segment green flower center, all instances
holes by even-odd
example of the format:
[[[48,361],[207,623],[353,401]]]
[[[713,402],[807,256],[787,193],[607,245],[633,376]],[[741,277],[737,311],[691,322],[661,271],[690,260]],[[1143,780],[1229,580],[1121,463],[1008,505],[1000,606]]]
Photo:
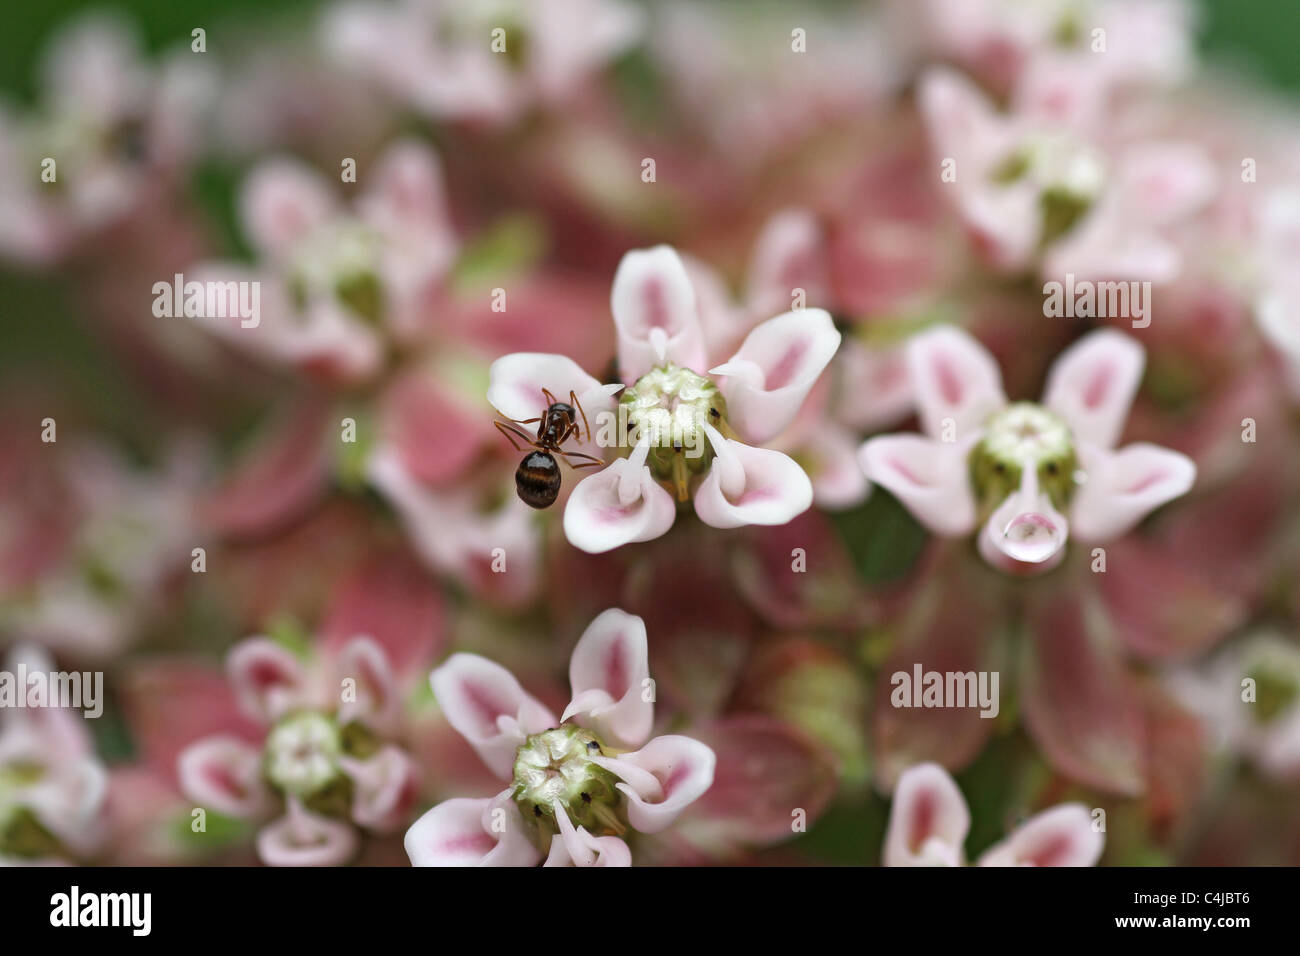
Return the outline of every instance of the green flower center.
[[[704,428],[709,424],[727,434],[725,399],[713,381],[690,370],[669,363],[649,371],[624,392],[620,400],[620,421],[625,426],[624,445],[631,449],[644,439],[650,446],[647,462],[656,480],[673,483],[681,500],[686,500],[686,484],[690,476],[707,470],[713,458],[713,450]]]
[[[1257,667],[1256,688],[1257,697],[1255,705],[1251,712],[1258,724],[1268,724],[1295,705],[1300,692],[1295,675],[1283,672],[1273,665],[1267,663]]]
[[[516,752],[512,796],[525,818],[552,832],[558,832],[555,816],[556,803],[563,809],[575,826],[582,826],[593,832],[622,829],[614,811],[620,799],[615,776],[590,759],[603,754],[603,746],[593,733],[573,725],[564,725],[529,737]]]
[[[342,221],[314,231],[303,239],[295,248],[288,283],[291,297],[296,308],[300,311],[306,307],[312,293],[330,292],[354,313],[373,325],[382,323],[384,306],[382,286],[378,272],[379,239],[373,232],[358,222]]]
[[[993,415],[986,424],[982,440],[973,448],[969,461],[972,481],[979,500],[987,511],[994,509],[1020,488],[1025,467],[1035,467],[1040,488],[1048,494],[1055,508],[1064,510],[1073,494],[1078,478],[1078,464],[1070,429],[1062,418],[1037,403],[1018,401]]]
[[[321,793],[341,778],[340,759],[344,752],[342,733],[336,722],[326,715],[314,712],[305,712],[288,717],[275,726],[268,735],[264,750],[265,772],[268,779],[282,791],[305,799]]]

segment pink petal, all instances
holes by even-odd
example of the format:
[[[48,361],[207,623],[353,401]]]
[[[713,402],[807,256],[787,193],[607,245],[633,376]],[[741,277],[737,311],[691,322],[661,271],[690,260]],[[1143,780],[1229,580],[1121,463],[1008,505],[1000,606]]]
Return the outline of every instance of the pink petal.
[[[747,525],[783,525],[812,506],[813,495],[811,481],[798,463],[788,456],[772,449],[756,448],[731,439],[725,439],[711,426],[706,424],[705,428],[715,453],[710,469],[694,496],[695,511],[700,520],[713,527],[732,528]]]
[[[816,308],[790,311],[762,323],[748,335],[738,351],[725,363],[710,370],[712,374],[725,376],[720,386],[727,400],[729,420],[742,435],[754,442],[765,442],[781,432],[793,421],[809,391],[836,353],[842,338],[828,312]]]
[[[479,399],[473,402],[437,381],[432,374],[408,374],[397,379],[384,396],[383,414],[384,440],[398,449],[409,472],[419,481],[432,485],[447,483],[463,476],[480,455],[485,445],[493,440],[494,432],[484,426],[491,413]]]
[[[716,753],[715,781],[674,827],[674,834],[680,834],[714,858],[748,847],[769,845],[792,839],[793,810],[802,809],[810,826],[829,805],[837,790],[836,759],[826,748],[780,719],[755,712],[721,718],[698,729],[701,740]]]
[[[984,424],[989,415],[1006,405],[999,369],[992,355],[970,334],[956,327],[943,325],[919,333],[910,340],[907,347],[907,356],[917,407],[923,430],[929,437],[937,439],[948,433],[958,444],[963,444]],[[945,419],[952,422],[951,429],[945,429]]]
[[[549,867],[587,866],[600,867],[628,867],[632,865],[631,852],[626,843],[614,836],[595,837],[579,826],[573,839],[567,839],[559,835],[553,837],[548,857],[543,865]]]
[[[549,404],[542,389],[549,390],[558,402],[568,403],[572,391],[585,414],[593,434],[582,433],[579,441],[566,446],[599,456],[600,452],[593,439],[600,430],[600,416],[613,410],[615,403],[612,396],[621,388],[617,385],[603,385],[566,356],[544,353],[513,353],[495,360],[490,367],[490,383],[487,395],[489,401],[505,418],[523,422],[543,416]],[[526,433],[535,434],[537,422],[519,425]]]
[[[336,675],[339,682],[332,691],[342,694],[342,681],[350,679],[355,683],[355,700],[342,700],[338,710],[338,719],[341,725],[357,720],[377,730],[391,730],[398,720],[400,703],[397,684],[390,662],[381,647],[369,636],[357,636],[344,645],[339,655]]]
[[[1026,726],[1051,765],[1074,780],[1115,793],[1135,795],[1144,788],[1143,721],[1135,684],[1127,669],[1118,642],[1099,625],[1098,616],[1091,608],[1089,598],[1075,590],[1037,593],[1026,609],[1025,633],[1033,638],[1025,643],[1019,679]]]
[[[255,536],[278,531],[300,518],[324,498],[328,490],[332,460],[327,407],[314,403],[304,403],[280,412],[240,457],[223,484],[206,504],[207,519],[223,534],[235,537]]]
[[[1171,225],[1197,212],[1209,203],[1217,190],[1219,175],[1212,159],[1201,146],[1187,142],[1147,142],[1129,148],[1120,161],[1118,177],[1126,211],[1135,221],[1154,227]]]
[[[6,737],[20,737],[45,759],[70,761],[94,756],[94,743],[85,718],[74,709],[57,707],[9,708],[0,721]],[[56,673],[54,662],[44,648],[34,643],[21,643],[10,648],[5,658],[5,667],[9,675],[15,675],[21,666],[29,674],[40,673],[50,675]],[[16,693],[26,693],[20,687]]]
[[[647,633],[643,620],[613,607],[600,614],[585,631],[572,653],[569,670],[572,701],[561,716],[563,722],[574,716],[578,724],[594,731],[605,741],[622,750],[641,746],[650,735],[654,712],[653,701],[645,698],[649,674]]]
[[[457,653],[431,674],[431,686],[448,722],[474,747],[485,764],[503,780],[513,777],[514,753],[527,736],[557,726],[558,722],[548,709],[524,690],[513,676],[500,665],[474,654]]]
[[[628,458],[616,460],[606,468],[583,479],[573,490],[565,507],[564,520],[565,535],[571,544],[589,553],[603,553],[628,543],[651,540],[665,534],[676,518],[676,502],[670,494],[655,481],[645,461],[649,446],[643,442]]]
[[[992,673],[999,673],[998,694],[1005,694],[1007,670],[997,644],[1005,629],[1005,607],[996,589],[990,589],[987,571],[968,554],[966,542],[933,545],[919,573],[917,586],[900,595],[901,606],[912,610],[899,622],[897,644],[878,670],[872,704],[872,741],[876,785],[891,790],[908,766],[932,761],[958,771],[978,757],[997,727],[998,719],[982,716],[983,706],[951,707],[917,707],[915,693],[918,666],[924,680],[925,672],[977,674],[976,697],[980,672],[991,673],[985,687],[992,697]],[[895,675],[902,673],[912,680],[911,688],[903,687]],[[911,699],[901,701],[895,695],[911,689]],[[914,706],[894,706],[896,702]]]
[[[378,832],[391,831],[407,821],[418,796],[418,770],[410,756],[398,746],[386,745],[378,752],[364,761],[345,758],[343,765],[353,783],[352,818],[359,825]]]
[[[703,337],[691,284],[677,251],[668,246],[662,245],[646,250],[633,250],[624,255],[616,273],[611,294],[611,308],[617,333],[619,373],[629,385],[653,368],[670,362],[701,374],[706,367]]]
[[[553,838],[545,866],[574,866],[578,867],[611,866],[627,867],[631,865],[630,849],[617,837],[594,838],[585,828],[575,828],[561,804],[557,803],[553,805],[560,833]]]
[[[1191,459],[1180,453],[1147,443],[1135,443],[1113,453],[1082,443],[1078,449],[1080,462],[1087,479],[1076,493],[1070,509],[1071,522],[1078,538],[1088,542],[1103,542],[1124,534],[1156,508],[1187,493],[1195,483],[1196,465]]]
[[[1036,815],[1015,829],[1008,838],[986,851],[979,859],[979,866],[1027,866],[1080,867],[1094,866],[1100,857],[1105,843],[1104,834],[1094,830],[1090,809],[1080,803],[1070,803],[1057,806]]]
[[[266,865],[291,867],[314,866],[337,866],[346,862],[355,854],[358,844],[357,832],[349,824],[312,813],[292,802],[286,816],[266,826],[257,834],[256,844],[259,857]]]
[[[180,788],[187,798],[199,805],[236,818],[256,818],[268,808],[270,796],[261,780],[261,750],[235,737],[222,735],[205,738],[191,745],[181,753],[176,764]]]
[[[1133,338],[1112,330],[1099,330],[1083,337],[1059,356],[1050,370],[1044,395],[1044,404],[1065,419],[1076,439],[1110,449],[1118,441],[1142,377],[1145,355],[1143,348]]]
[[[298,658],[284,647],[265,637],[256,637],[242,641],[231,650],[227,660],[227,672],[240,704],[246,714],[267,724],[273,723],[287,712],[302,705],[309,690],[307,673]]]
[[[829,294],[823,231],[814,214],[807,209],[791,208],[778,211],[766,222],[756,241],[747,273],[749,280],[746,299],[747,310],[755,317],[782,313],[790,308],[794,289],[803,289],[805,303],[816,305],[824,304]]]
[[[1097,202],[1084,220],[1059,241],[1052,244],[1044,257],[1041,273],[1045,279],[1065,281],[1068,274],[1073,273],[1077,279],[1096,281],[1148,281],[1161,286],[1178,278],[1182,267],[1182,258],[1176,246],[1133,217],[1116,191],[1107,193]]]
[[[275,159],[263,163],[253,170],[243,183],[239,200],[242,219],[250,242],[262,253],[273,257],[285,255],[296,242],[325,223],[335,210],[334,198],[320,175],[306,164],[290,159]]]
[[[974,529],[976,519],[974,495],[970,485],[966,464],[970,442],[963,445],[943,443],[915,435],[900,434],[872,438],[859,449],[859,459],[866,476],[874,483],[888,490],[923,524],[935,534],[950,537],[964,536]]]
[[[336,653],[356,635],[366,635],[378,643],[397,675],[424,674],[433,660],[440,656],[447,637],[447,609],[437,582],[404,550],[394,552],[385,551],[350,570],[336,586],[319,629],[322,650]]]
[[[714,752],[707,746],[691,738],[675,735],[656,737],[640,750],[613,758],[596,758],[596,762],[624,780],[617,787],[628,797],[627,816],[635,828],[644,833],[657,833],[669,827],[680,813],[709,789],[713,782],[716,760]]]
[[[438,804],[418,819],[408,830],[404,839],[405,848],[413,866],[534,866],[542,857],[528,837],[522,819],[506,791],[495,798],[475,799],[457,798]]]
[[[996,509],[985,524],[978,544],[984,559],[1005,572],[1020,574],[1040,573],[1056,566],[1062,560],[1069,531],[1068,522],[1053,506],[1048,495],[1039,491],[1037,471],[1031,462],[1023,466],[1021,487]]]
[[[836,356],[843,380],[853,382],[853,389],[847,389],[837,408],[837,419],[846,425],[868,433],[897,425],[911,413],[914,405],[913,389],[904,349],[900,347],[880,348],[866,344],[850,336],[842,344]]]
[[[428,239],[442,235],[450,237],[450,224],[448,216],[442,166],[438,156],[423,143],[416,140],[406,140],[390,146],[380,158],[367,180],[372,184],[357,205],[368,222],[387,232],[414,233]]]
[[[883,856],[884,866],[960,866],[964,861],[964,843],[970,829],[970,814],[965,800],[951,776],[938,764],[924,763],[912,767],[901,774],[894,793]]]

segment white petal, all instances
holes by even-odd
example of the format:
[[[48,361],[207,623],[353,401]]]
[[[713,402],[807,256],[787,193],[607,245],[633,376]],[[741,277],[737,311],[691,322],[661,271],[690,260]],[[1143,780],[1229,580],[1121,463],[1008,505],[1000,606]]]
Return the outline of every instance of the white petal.
[[[303,705],[309,692],[309,679],[302,662],[288,649],[265,637],[254,637],[241,642],[232,649],[227,660],[227,669],[231,683],[241,707],[248,715],[266,724],[272,723],[289,711]]]
[[[979,866],[1034,866],[1083,867],[1096,865],[1104,847],[1104,834],[1094,829],[1089,809],[1080,803],[1060,805],[1036,815],[1020,826],[1005,840],[986,851],[979,860]]]
[[[1124,206],[1135,221],[1153,227],[1170,225],[1200,210],[1212,199],[1216,191],[1219,177],[1212,159],[1201,146],[1186,142],[1146,142],[1128,149],[1120,161],[1118,188],[1122,190]]]
[[[344,759],[342,765],[353,783],[352,818],[358,825],[380,832],[388,831],[409,820],[409,811],[415,798],[418,784],[418,771],[411,757],[398,746],[386,745],[366,760]]]
[[[959,866],[964,860],[964,843],[970,827],[969,809],[959,789],[945,769],[935,763],[924,763],[912,767],[902,773],[895,789],[884,851],[884,866]]]
[[[567,403],[572,392],[586,414],[592,432],[599,431],[598,416],[613,409],[615,404],[612,396],[621,389],[619,385],[603,385],[567,356],[547,353],[512,353],[498,359],[491,364],[487,400],[506,418],[518,421],[541,418],[549,405],[542,389],[549,390],[557,401]],[[582,445],[589,445],[591,437],[583,433],[581,440]],[[537,425],[533,424],[520,427],[531,433]]]
[[[945,443],[910,434],[880,436],[869,440],[859,449],[859,458],[863,471],[872,482],[890,491],[930,531],[940,536],[957,537],[970,533],[975,528],[976,508],[966,463],[968,450],[979,434],[973,435],[964,443]]]
[[[1130,337],[1112,330],[1100,330],[1083,337],[1059,356],[1050,370],[1044,395],[1044,404],[1065,419],[1077,439],[1106,448],[1113,447],[1120,436],[1142,376],[1145,358],[1143,347]]]
[[[950,433],[959,444],[965,441],[996,411],[1005,406],[1006,398],[1002,388],[1000,371],[992,355],[967,332],[952,326],[939,326],[920,333],[910,340],[907,347],[907,358],[919,416],[924,432],[933,439]],[[945,428],[945,420],[951,420],[951,428]]]
[[[1078,448],[1079,461],[1087,478],[1075,494],[1070,511],[1071,524],[1078,539],[1092,542],[1106,541],[1127,532],[1153,510],[1190,490],[1196,478],[1196,464],[1183,454],[1148,443],[1136,443],[1114,452],[1081,443]]]
[[[561,716],[562,721],[576,716],[576,723],[594,731],[604,740],[619,748],[635,748],[644,743],[651,732],[654,708],[652,701],[645,699],[644,685],[649,676],[648,643],[644,620],[612,607],[603,612],[589,625],[573,651],[569,671],[573,701]]]
[[[503,667],[478,655],[457,653],[432,672],[430,679],[435,696],[448,721],[474,748],[486,765],[503,780],[512,778],[515,752],[527,736],[557,726],[558,722],[548,709],[525,691],[514,677]]]
[[[389,660],[380,646],[370,637],[355,637],[339,651],[338,674],[340,681],[350,679],[356,683],[354,699],[340,701],[338,719],[341,725],[357,719],[377,730],[392,727],[396,721],[400,704],[396,682]]]
[[[669,246],[661,245],[647,250],[634,250],[625,254],[616,272],[611,295],[611,307],[617,333],[619,371],[625,382],[631,383],[654,367],[670,362],[701,373],[706,366],[702,331],[697,313],[693,289],[685,269],[676,251]]]
[[[664,534],[673,524],[676,514],[676,503],[671,495],[655,481],[645,461],[649,446],[643,441],[628,458],[616,460],[606,468],[583,479],[573,490],[565,506],[564,531],[570,543],[588,553],[602,553],[628,543],[651,540]]]
[[[261,777],[261,751],[236,737],[223,735],[204,738],[188,746],[178,757],[177,771],[180,788],[188,798],[203,807],[209,807],[227,816],[246,819],[258,816],[268,807],[269,797]]]
[[[821,309],[803,309],[789,312],[763,322],[748,335],[735,355],[727,362],[711,370],[712,374],[726,376],[720,386],[728,405],[728,419],[747,440],[761,443],[769,440],[787,427],[794,418],[807,394],[835,354],[842,339],[829,314]]]
[[[334,212],[335,201],[323,178],[312,168],[296,160],[276,159],[261,164],[250,173],[241,188],[240,205],[242,219],[250,241],[263,253],[273,257],[285,255],[294,244],[326,221]]]
[[[757,448],[721,436],[711,425],[704,426],[715,453],[711,468],[693,497],[696,515],[705,523],[718,528],[732,528],[747,525],[782,525],[811,507],[813,496],[812,483],[800,465],[787,455],[771,449]]]
[[[613,758],[594,758],[597,763],[624,780],[617,787],[628,797],[627,816],[636,829],[645,833],[656,833],[668,828],[683,810],[707,791],[713,782],[716,756],[709,747],[691,738],[675,735],[656,737],[640,750]]]
[[[268,866],[332,866],[344,864],[355,852],[358,842],[357,832],[348,824],[312,813],[292,802],[286,816],[264,827],[257,835],[256,844],[259,857]]]
[[[622,840],[615,836],[595,837],[583,828],[579,827],[576,832],[580,847],[577,858],[571,851],[571,842],[560,835],[553,836],[549,854],[543,866],[548,867],[590,866],[599,867],[631,867],[631,851]]]
[[[491,799],[452,799],[436,805],[417,820],[405,834],[404,846],[413,866],[534,866],[542,856],[528,838],[523,822],[507,791]]]

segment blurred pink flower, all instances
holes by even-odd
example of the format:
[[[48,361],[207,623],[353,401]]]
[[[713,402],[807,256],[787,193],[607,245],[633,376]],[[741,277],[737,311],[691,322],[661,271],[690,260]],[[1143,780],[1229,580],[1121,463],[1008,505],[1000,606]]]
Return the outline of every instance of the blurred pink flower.
[[[673,735],[651,737],[654,718],[653,682],[649,679],[648,642],[642,619],[611,608],[593,620],[573,651],[569,669],[572,698],[559,720],[500,666],[474,654],[455,654],[430,675],[434,692],[450,723],[467,739],[490,769],[511,784],[495,798],[450,800],[433,807],[408,830],[405,844],[414,865],[528,865],[630,866],[631,852],[622,837],[630,828],[645,834],[662,832],[712,785],[716,759],[713,750],[690,738]]]
[[[553,0],[544,7],[521,0],[511,0],[476,6],[444,0],[402,0],[398,3],[344,2],[327,11],[320,30],[325,49],[344,64],[375,81],[391,95],[418,112],[435,119],[503,124],[516,120],[530,106],[556,107],[576,96],[590,76],[638,40],[642,25],[641,9],[623,0]]]
[[[262,260],[255,269],[232,263],[202,263],[186,273],[186,283],[242,281],[259,284],[259,316],[201,317],[195,320],[241,348],[270,361],[310,373],[329,382],[353,384],[371,379],[386,362],[389,345],[407,343],[426,334],[427,306],[450,268],[458,246],[448,218],[438,157],[420,143],[402,142],[387,149],[366,181],[376,184],[363,192],[351,211],[339,207],[324,177],[294,159],[264,161],[244,182],[239,210],[247,236]]]
[[[215,92],[213,75],[189,51],[173,53],[157,66],[144,62],[136,29],[112,14],[96,13],[73,22],[57,35],[43,56],[40,109],[28,115],[0,108],[0,256],[40,266],[63,259],[99,230],[135,212],[149,195],[168,191],[195,154],[202,137],[202,117]],[[53,160],[53,180],[43,180],[46,160]]]
[[[90,735],[79,714],[59,706],[20,707],[6,705],[0,732],[0,865],[27,865],[83,862],[101,844],[106,828],[104,809],[108,782],[107,771],[95,754]],[[21,645],[11,650],[5,662],[10,681],[22,666],[27,674],[55,674],[52,660],[35,646]],[[28,695],[28,685],[17,685],[18,694]]]
[[[356,637],[308,662],[270,638],[254,637],[237,644],[228,657],[228,674],[243,713],[269,729],[259,748],[234,735],[210,736],[193,743],[178,756],[177,771],[183,792],[203,808],[237,818],[255,820],[273,816],[282,799],[285,813],[262,828],[257,837],[258,855],[266,865],[336,865],[347,862],[358,849],[357,828],[376,833],[393,832],[405,823],[417,797],[417,770],[405,748],[390,742],[399,736],[403,720],[396,677],[386,653],[369,637]]]

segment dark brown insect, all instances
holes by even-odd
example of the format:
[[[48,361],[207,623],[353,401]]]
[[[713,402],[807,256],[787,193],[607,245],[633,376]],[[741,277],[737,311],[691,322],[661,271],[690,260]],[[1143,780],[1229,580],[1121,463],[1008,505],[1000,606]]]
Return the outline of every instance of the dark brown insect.
[[[586,417],[572,389],[567,403],[559,402],[549,390],[542,389],[549,404],[542,417],[524,420],[496,421],[495,425],[517,450],[522,451],[530,445],[533,449],[526,454],[516,471],[516,487],[519,498],[533,508],[544,509],[555,502],[561,486],[561,475],[556,456],[562,457],[573,469],[603,465],[603,460],[581,453],[564,451],[561,446],[572,435],[580,440],[591,432]],[[530,436],[516,425],[538,423],[536,437]],[[572,458],[584,459],[575,463]],[[523,448],[517,439],[525,443]]]

